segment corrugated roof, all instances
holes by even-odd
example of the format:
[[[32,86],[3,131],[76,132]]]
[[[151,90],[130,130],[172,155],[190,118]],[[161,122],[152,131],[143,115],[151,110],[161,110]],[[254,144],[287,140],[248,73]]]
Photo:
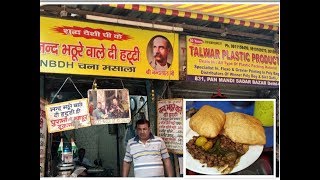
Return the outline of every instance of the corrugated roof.
[[[264,3],[258,4],[150,4],[146,5],[130,4],[109,4],[109,6],[114,7],[146,12],[162,14],[181,17],[211,21],[224,23],[244,26],[264,29],[275,30],[277,31],[279,28],[279,3],[274,3],[270,4]]]
[[[265,4],[170,4],[152,5],[154,6],[163,7],[167,8],[192,12],[222,17],[231,18],[239,20],[252,21],[265,24],[279,26],[279,4],[273,3],[275,4],[269,4],[263,3]]]

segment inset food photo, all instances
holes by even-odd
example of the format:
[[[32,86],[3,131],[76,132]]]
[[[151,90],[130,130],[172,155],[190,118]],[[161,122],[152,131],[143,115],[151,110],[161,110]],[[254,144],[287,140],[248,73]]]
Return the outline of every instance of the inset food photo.
[[[275,111],[276,101],[272,99],[212,99],[198,100],[186,99],[185,102],[186,106],[185,141],[185,158],[186,176],[190,175],[219,175],[223,174],[227,175],[275,175],[275,137]]]

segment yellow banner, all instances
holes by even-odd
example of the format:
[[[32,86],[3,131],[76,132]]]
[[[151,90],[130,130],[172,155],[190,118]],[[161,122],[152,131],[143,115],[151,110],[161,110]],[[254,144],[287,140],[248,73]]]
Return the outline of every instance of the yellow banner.
[[[214,82],[260,85],[271,86],[279,86],[279,57],[275,52],[274,48],[253,45],[228,41],[217,40],[191,36],[187,36],[187,80],[191,81]]]
[[[131,28],[93,23],[44,17],[40,17],[40,72],[49,73],[75,74],[123,77],[174,80],[179,80],[178,41],[178,34],[174,33],[160,32],[135,28]]]

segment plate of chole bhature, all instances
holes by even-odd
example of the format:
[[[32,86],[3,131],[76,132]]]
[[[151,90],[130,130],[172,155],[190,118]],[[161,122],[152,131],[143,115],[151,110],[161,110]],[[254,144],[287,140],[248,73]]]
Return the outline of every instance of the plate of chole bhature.
[[[261,122],[256,118],[250,115],[238,112],[232,112],[224,113],[221,109],[213,107],[209,105],[204,105],[193,115],[187,119],[186,128],[186,169],[203,174],[228,174],[237,172],[246,168],[256,161],[262,153],[266,138],[265,132]]]

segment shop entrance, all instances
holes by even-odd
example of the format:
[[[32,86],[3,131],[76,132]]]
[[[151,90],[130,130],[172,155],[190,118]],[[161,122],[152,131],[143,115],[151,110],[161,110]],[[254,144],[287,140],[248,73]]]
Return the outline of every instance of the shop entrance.
[[[113,78],[105,78],[82,76],[72,76],[71,79],[84,98],[87,98],[87,91],[92,88],[92,83],[96,80],[98,89],[122,89],[123,87],[129,90],[131,110],[131,123],[113,124],[93,125],[89,127],[48,134],[48,163],[46,167],[46,176],[54,177],[59,176],[59,170],[57,167],[60,162],[60,157],[57,151],[62,137],[65,146],[69,145],[72,137],[78,149],[83,148],[86,150],[85,157],[89,160],[93,167],[87,169],[87,176],[92,177],[117,177],[121,176],[122,161],[124,157],[127,140],[135,136],[134,123],[137,119],[144,117],[148,118],[148,109],[145,80],[140,80]],[[41,87],[39,92],[50,102],[60,87],[60,91],[51,103],[57,103],[82,98],[80,95],[71,83],[66,83],[61,89],[61,86],[67,77],[71,77],[66,75],[54,75],[44,74],[40,76]],[[129,173],[133,176],[133,172]]]

